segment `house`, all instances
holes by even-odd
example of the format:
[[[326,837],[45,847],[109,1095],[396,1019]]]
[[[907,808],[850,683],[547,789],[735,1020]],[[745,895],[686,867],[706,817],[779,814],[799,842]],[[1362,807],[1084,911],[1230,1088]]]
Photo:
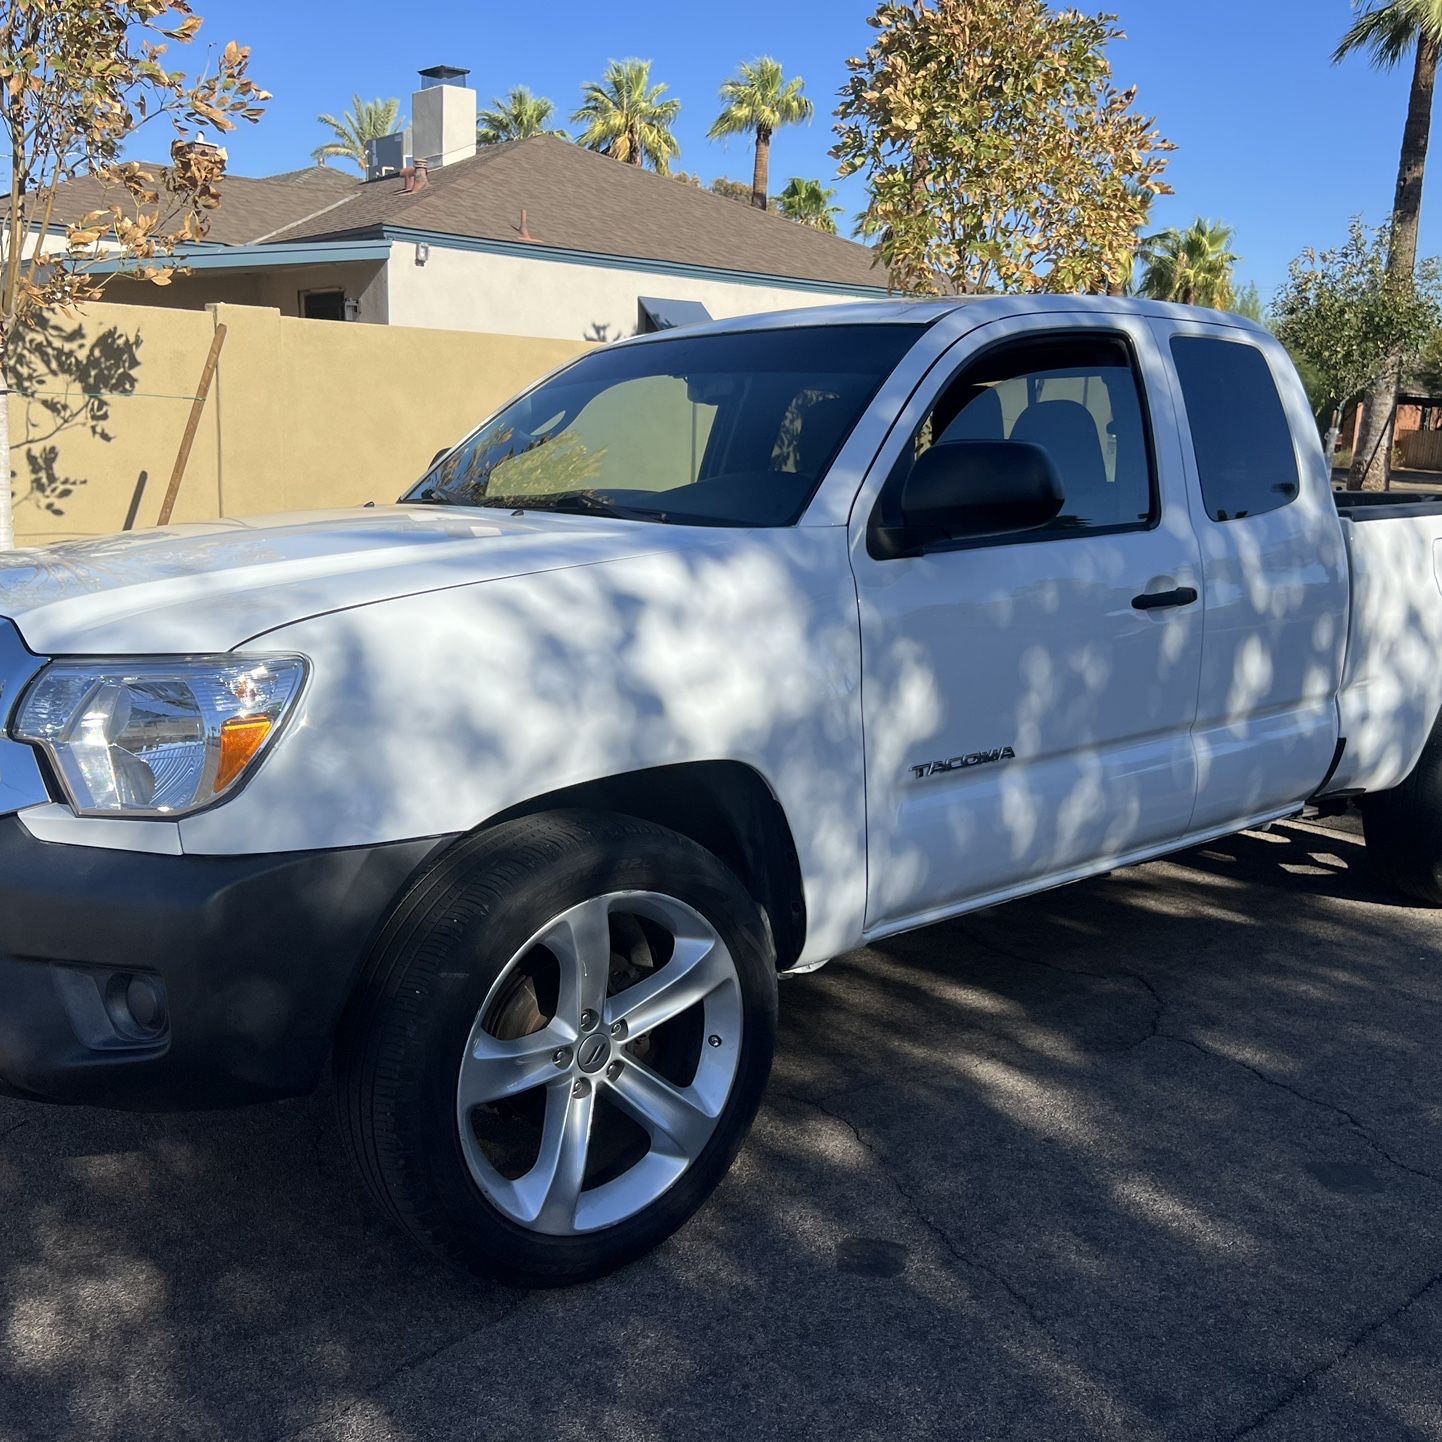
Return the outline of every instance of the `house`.
[[[872,249],[548,136],[476,147],[477,98],[463,71],[438,67],[422,72],[409,131],[372,143],[368,174],[363,180],[321,167],[264,178],[227,177],[206,244],[185,249],[177,263],[189,270],[164,288],[120,279],[107,290],[108,300],[198,309],[217,301],[271,307],[292,316],[575,340],[606,340],[697,319],[886,295],[886,278]],[[88,178],[65,186],[56,220],[74,220],[104,202],[100,183]]]

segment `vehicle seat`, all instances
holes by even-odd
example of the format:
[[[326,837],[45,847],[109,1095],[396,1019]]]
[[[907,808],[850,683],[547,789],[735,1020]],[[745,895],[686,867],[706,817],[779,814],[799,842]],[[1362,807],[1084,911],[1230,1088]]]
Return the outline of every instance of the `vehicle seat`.
[[[1010,439],[1038,445],[1047,451],[1057,468],[1066,496],[1063,515],[1094,526],[1116,525],[1123,519],[1118,513],[1118,488],[1109,482],[1097,423],[1091,412],[1077,401],[1059,399],[1041,402],[1026,409],[1016,421]]]

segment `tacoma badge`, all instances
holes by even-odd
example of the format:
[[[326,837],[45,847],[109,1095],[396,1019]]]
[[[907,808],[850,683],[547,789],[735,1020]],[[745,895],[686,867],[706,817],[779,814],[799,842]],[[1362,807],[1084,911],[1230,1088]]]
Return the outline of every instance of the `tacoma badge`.
[[[991,763],[1015,759],[1014,749],[1008,746],[910,767],[911,773],[916,779],[924,779],[941,774]]]

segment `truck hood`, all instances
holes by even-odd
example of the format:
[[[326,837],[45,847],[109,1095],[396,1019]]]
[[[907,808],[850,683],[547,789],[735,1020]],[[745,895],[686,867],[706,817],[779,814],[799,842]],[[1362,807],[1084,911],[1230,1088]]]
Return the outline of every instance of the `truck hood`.
[[[431,506],[389,506],[186,525],[0,554],[0,616],[13,620],[30,648],[41,655],[225,652],[271,629],[325,612],[520,574],[587,565],[655,551],[715,545],[721,532],[598,517]]]

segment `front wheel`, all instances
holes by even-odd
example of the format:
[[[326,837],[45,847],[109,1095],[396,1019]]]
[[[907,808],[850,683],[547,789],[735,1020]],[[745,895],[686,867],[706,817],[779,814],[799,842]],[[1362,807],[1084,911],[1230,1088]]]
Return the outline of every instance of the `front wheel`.
[[[375,1199],[400,1225],[435,1252],[475,1273],[525,1285],[557,1285],[594,1277],[629,1262],[664,1240],[698,1208],[723,1177],[753,1120],[769,1073],[775,1035],[776,991],[774,959],[757,908],[734,875],[712,855],[681,835],[627,817],[559,812],[505,824],[459,845],[405,899],[381,940],[344,1028],[338,1059],[339,1096],[347,1145]]]

